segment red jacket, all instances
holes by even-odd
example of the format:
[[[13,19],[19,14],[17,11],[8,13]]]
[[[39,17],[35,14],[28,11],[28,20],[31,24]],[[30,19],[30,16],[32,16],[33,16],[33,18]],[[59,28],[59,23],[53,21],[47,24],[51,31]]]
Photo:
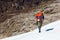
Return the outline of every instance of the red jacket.
[[[40,13],[35,14],[35,16],[43,16],[43,12],[38,12]]]

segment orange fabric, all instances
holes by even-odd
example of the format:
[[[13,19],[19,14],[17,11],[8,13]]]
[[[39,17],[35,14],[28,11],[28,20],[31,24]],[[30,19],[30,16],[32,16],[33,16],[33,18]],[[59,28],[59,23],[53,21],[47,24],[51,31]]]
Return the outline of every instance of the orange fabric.
[[[34,16],[42,16],[43,14],[41,11],[40,13],[38,13]]]

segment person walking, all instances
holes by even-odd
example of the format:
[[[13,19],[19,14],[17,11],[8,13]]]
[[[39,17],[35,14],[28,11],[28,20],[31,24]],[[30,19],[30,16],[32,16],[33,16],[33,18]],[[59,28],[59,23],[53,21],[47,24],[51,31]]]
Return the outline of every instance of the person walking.
[[[41,31],[41,27],[43,23],[44,19],[44,16],[42,11],[41,11],[36,14],[35,14],[37,21],[37,23],[38,27],[40,33]]]

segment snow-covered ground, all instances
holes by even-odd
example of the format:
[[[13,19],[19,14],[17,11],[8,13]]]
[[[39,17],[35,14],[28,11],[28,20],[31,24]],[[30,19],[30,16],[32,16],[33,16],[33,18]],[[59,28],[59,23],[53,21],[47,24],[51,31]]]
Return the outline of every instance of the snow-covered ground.
[[[38,31],[38,28],[33,31],[19,35],[14,36],[2,39],[0,39],[1,40],[60,40],[60,20],[59,20],[55,22],[53,22],[51,23],[44,26],[43,26],[41,30],[42,30],[40,34]],[[52,30],[47,31],[45,30],[50,29],[53,28]]]

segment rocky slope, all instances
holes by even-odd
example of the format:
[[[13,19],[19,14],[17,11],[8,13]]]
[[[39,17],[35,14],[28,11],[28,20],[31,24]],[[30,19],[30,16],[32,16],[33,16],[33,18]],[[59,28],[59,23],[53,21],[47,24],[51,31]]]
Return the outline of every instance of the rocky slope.
[[[27,14],[22,13],[22,14],[12,17],[14,18],[9,19],[4,22],[0,24],[0,37],[4,37],[13,35],[23,33],[28,32],[34,29],[36,26],[34,26],[35,19],[34,14],[30,13],[29,14],[25,13]]]
[[[37,22],[36,21],[34,14],[35,16],[35,12],[36,14],[39,10],[40,12],[40,9],[36,9],[34,12],[32,9],[32,12],[26,13],[19,13],[19,15],[15,15],[11,18],[5,20],[4,22],[0,23],[0,38],[3,38],[15,35],[20,34],[27,32],[32,31],[36,28],[37,28],[37,25],[33,24]],[[53,3],[48,5],[44,7],[43,7],[45,19],[43,25],[45,25],[54,21],[59,20],[60,20],[60,4],[59,6],[60,3],[55,2]],[[41,9],[42,9],[42,8],[41,7]]]

